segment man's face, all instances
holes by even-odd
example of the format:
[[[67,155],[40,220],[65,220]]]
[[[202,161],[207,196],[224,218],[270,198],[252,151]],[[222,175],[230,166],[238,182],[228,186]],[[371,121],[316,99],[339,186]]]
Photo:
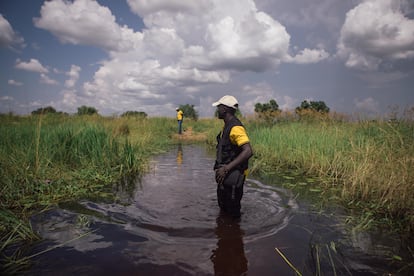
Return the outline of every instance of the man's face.
[[[224,119],[226,112],[226,108],[225,106],[220,104],[220,105],[217,106],[217,111],[219,120],[220,119]]]

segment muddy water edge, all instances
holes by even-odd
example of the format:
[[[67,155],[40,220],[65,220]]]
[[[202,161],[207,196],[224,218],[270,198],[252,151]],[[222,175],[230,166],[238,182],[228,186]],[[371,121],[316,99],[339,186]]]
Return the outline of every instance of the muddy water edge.
[[[212,168],[214,159],[213,153],[202,145],[178,145],[174,149],[153,159],[148,173],[132,182],[116,185],[117,198],[115,202],[84,200],[42,213],[31,219],[33,228],[44,239],[31,249],[31,254],[42,253],[33,258],[34,263],[27,275],[248,275],[354,275],[385,275],[398,270],[391,258],[399,250],[399,243],[387,234],[346,231],[340,210],[322,212],[312,207],[309,201],[296,196],[291,191],[281,188],[285,177],[274,175],[261,180],[250,176],[246,181],[242,203],[242,219],[237,221],[220,214],[216,201],[216,188]],[[291,181],[301,181],[306,185],[306,180],[287,179]]]

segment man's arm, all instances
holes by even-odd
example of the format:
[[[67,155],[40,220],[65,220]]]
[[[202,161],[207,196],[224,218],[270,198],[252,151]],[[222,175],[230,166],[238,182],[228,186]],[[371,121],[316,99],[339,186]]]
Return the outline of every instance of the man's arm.
[[[230,171],[235,168],[239,165],[248,160],[253,154],[253,152],[250,143],[246,143],[241,146],[242,151],[240,153],[233,161],[223,166],[227,171]]]
[[[217,183],[221,184],[224,180],[226,175],[233,169],[237,167],[239,165],[246,161],[253,155],[253,151],[249,142],[241,146],[242,151],[240,153],[234,160],[216,170],[216,179]]]

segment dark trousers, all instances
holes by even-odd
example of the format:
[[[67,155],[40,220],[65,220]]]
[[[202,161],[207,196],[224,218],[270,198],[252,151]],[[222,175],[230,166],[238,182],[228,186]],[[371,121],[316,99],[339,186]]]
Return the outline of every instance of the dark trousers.
[[[177,120],[178,124],[178,134],[182,134],[182,120]]]
[[[241,200],[243,195],[243,191],[244,181],[243,182],[239,187],[234,186],[230,186],[218,185],[217,190],[217,192],[218,204],[222,212],[226,213],[233,217],[237,218],[241,216],[240,210],[241,208]]]

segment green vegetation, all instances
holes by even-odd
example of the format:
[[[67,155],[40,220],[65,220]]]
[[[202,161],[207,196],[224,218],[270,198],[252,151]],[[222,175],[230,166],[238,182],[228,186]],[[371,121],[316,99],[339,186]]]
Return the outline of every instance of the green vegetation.
[[[20,262],[18,246],[36,239],[28,222],[31,215],[66,201],[75,201],[87,197],[106,198],[114,201],[112,190],[124,177],[145,172],[148,158],[165,150],[175,142],[176,123],[174,118],[147,118],[143,116],[123,116],[119,118],[102,117],[96,114],[91,116],[71,116],[60,114],[50,114],[22,117],[10,115],[0,115],[0,235],[0,258],[8,264]],[[362,228],[380,224],[389,226],[408,236],[414,232],[414,157],[414,124],[412,119],[387,121],[350,121],[341,116],[307,110],[306,117],[293,113],[278,112],[272,120],[241,118],[247,128],[255,154],[250,166],[252,174],[271,174],[291,170],[308,177],[316,177],[320,180],[300,187],[319,192],[321,200],[334,201],[358,213],[362,217],[356,217]],[[187,140],[191,141],[191,135],[203,134],[208,145],[214,146],[217,133],[224,123],[216,118],[192,120],[188,118],[184,126],[184,134],[189,130]]]
[[[46,114],[49,113],[51,114],[56,113],[56,109],[50,106],[42,108],[39,108],[31,112],[32,115]]]
[[[37,115],[54,114],[66,114],[63,112],[57,112],[56,109],[51,106],[49,106],[45,107],[39,108],[31,112],[32,115]]]
[[[295,111],[299,114],[304,110],[310,110],[321,113],[329,113],[329,108],[325,103],[324,101],[310,101],[304,100],[299,107],[296,107]]]
[[[358,121],[351,122],[336,114],[330,115],[307,111],[306,116],[295,117],[288,114],[282,114],[277,118],[278,123],[272,124],[265,121],[252,120],[246,123],[255,153],[251,168],[252,173],[258,174],[282,176],[285,180],[280,183],[302,196],[311,197],[312,202],[323,208],[335,205],[340,206],[348,211],[346,220],[351,228],[370,229],[380,229],[385,233],[393,233],[399,235],[406,252],[398,252],[402,256],[390,254],[390,259],[401,265],[401,271],[413,269],[414,257],[412,250],[414,226],[414,157],[414,121],[409,117],[403,119],[387,121],[380,120]],[[288,171],[292,175],[286,175]]]
[[[20,246],[37,238],[31,230],[28,220],[32,214],[64,202],[89,197],[113,199],[112,186],[128,175],[135,175],[146,170],[146,161],[150,156],[164,150],[170,142],[169,136],[175,127],[173,119],[157,118],[152,120],[132,118],[103,118],[99,116],[70,116],[48,114],[39,116],[21,117],[6,115],[0,117],[0,203],[0,258],[4,266],[13,266],[22,261],[20,257]]]
[[[84,106],[80,106],[82,107],[78,107],[77,111],[77,115],[91,115],[98,114],[98,110],[96,108],[92,107]]]
[[[276,112],[281,110],[279,110],[279,106],[277,103],[274,99],[272,99],[268,102],[270,103],[263,103],[265,104],[259,103],[257,103],[256,102],[254,111],[259,114],[267,112]]]
[[[278,116],[281,112],[277,103],[274,99],[272,99],[267,103],[257,103],[255,104],[255,108],[254,110],[257,115],[259,120],[262,120],[269,123],[273,123],[274,119],[278,117]]]
[[[291,169],[298,171],[306,175],[319,177],[323,184],[322,196],[326,195],[326,200],[334,198],[348,207],[357,209],[363,216],[367,216],[363,221],[373,223],[386,218],[389,223],[396,222],[401,226],[405,228],[403,232],[410,233],[414,230],[414,192],[413,186],[414,180],[414,159],[412,155],[414,151],[414,124],[410,122],[401,122],[391,123],[379,121],[349,122],[342,122],[326,120],[286,122],[276,124],[270,127],[254,122],[249,123],[248,128],[255,152],[255,158],[252,169],[258,172],[266,173]]]
[[[138,117],[145,118],[147,117],[147,113],[146,113],[142,111],[127,111],[123,113],[122,112],[121,117],[135,117],[133,116]]]

